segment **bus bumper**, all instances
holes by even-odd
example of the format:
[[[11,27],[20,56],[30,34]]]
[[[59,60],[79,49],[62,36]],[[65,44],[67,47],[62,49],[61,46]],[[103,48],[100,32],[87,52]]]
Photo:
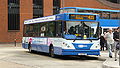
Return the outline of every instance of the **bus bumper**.
[[[100,55],[100,50],[99,49],[97,50],[71,50],[63,49],[62,51],[62,55]]]

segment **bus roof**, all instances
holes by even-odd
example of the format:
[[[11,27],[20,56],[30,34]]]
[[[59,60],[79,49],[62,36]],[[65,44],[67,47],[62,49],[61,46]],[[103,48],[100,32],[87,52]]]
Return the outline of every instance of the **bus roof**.
[[[75,14],[76,15],[78,14],[78,15],[96,15],[96,16],[99,16],[99,14],[93,14],[93,13],[63,13],[63,14],[56,14],[56,15],[52,15],[52,16],[40,17],[41,18],[29,19],[29,20],[26,20],[24,21],[24,24],[33,24],[33,23],[48,22],[48,21],[56,21],[56,20],[68,20],[68,19],[66,19],[66,16],[70,15],[70,14]],[[67,18],[68,18],[68,17]]]
[[[64,7],[59,9],[70,9],[70,8],[74,9],[78,9],[87,10],[92,10],[101,11],[114,12],[120,12],[120,10],[114,10],[104,9],[100,9],[90,8],[78,7]]]

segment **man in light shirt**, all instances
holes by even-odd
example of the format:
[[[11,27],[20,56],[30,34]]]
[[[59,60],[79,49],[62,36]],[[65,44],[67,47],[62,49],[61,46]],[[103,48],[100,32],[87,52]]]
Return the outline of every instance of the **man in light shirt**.
[[[107,44],[109,53],[109,57],[112,58],[112,49],[111,49],[114,42],[112,29],[109,29],[107,33],[105,35],[105,39],[107,40]]]

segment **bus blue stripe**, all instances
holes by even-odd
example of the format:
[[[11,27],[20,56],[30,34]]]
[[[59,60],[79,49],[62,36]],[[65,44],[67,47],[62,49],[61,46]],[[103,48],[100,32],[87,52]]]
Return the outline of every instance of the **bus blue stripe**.
[[[69,49],[63,49],[60,47],[54,47],[54,54],[59,55],[78,55],[80,53],[86,53],[88,55],[100,55],[100,50],[99,49],[97,50],[83,50]],[[40,45],[32,44],[32,50],[35,50],[37,51],[49,53],[49,46],[45,45]],[[24,49],[25,47],[27,49],[28,48],[28,44],[23,43],[22,45]],[[34,48],[33,49],[33,47],[34,47]],[[37,49],[35,49],[35,48],[36,48]]]

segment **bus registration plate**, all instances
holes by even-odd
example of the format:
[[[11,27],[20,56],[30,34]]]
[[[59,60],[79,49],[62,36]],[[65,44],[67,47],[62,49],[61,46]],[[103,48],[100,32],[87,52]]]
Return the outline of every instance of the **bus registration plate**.
[[[78,55],[88,55],[85,53],[78,53]]]

